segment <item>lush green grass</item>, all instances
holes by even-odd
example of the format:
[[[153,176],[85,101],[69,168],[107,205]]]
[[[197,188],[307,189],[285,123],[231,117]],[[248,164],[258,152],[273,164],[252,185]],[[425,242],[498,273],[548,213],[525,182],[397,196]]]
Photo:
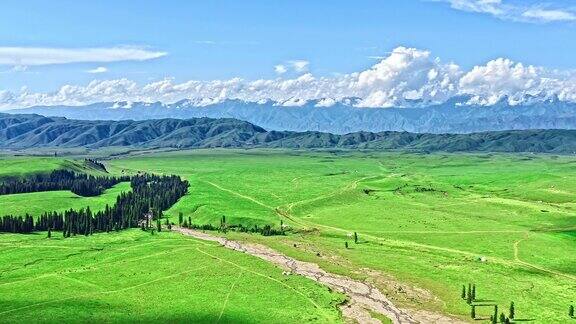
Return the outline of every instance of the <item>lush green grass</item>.
[[[35,217],[39,216],[46,211],[62,211],[72,209],[78,210],[82,208],[90,207],[93,212],[104,210],[106,205],[112,206],[116,201],[117,196],[122,192],[127,192],[131,190],[130,182],[122,182],[105,191],[102,195],[93,197],[85,197],[79,196],[69,191],[56,191],[16,194],[10,195],[0,195],[0,215],[14,215],[21,216],[27,213]]]
[[[70,209],[79,209],[89,207],[94,211],[103,210],[107,204],[111,206],[116,202],[116,198],[121,192],[131,191],[130,183],[121,183],[105,191],[102,195],[94,197],[81,197],[69,191],[56,191],[29,193],[9,195],[0,195],[0,215],[11,215],[22,216],[27,213],[33,216],[38,216],[47,211],[62,211]],[[38,173],[47,173],[59,169],[66,169],[78,172],[90,174],[97,176],[106,176],[107,174],[103,172],[84,165],[81,159],[77,160],[54,157],[16,157],[6,156],[0,158],[0,181],[7,178],[22,177]]]
[[[48,173],[54,170],[65,169],[80,173],[84,173],[96,176],[107,176],[108,174],[99,169],[96,169],[88,165],[86,165],[81,157],[75,158],[56,157],[44,156],[18,156],[4,155],[0,153],[0,181],[1,181],[7,178],[15,178],[27,176],[33,174],[44,173]]]
[[[58,233],[51,239],[45,239],[45,233],[34,235],[0,235],[0,315],[2,323],[68,322],[199,322],[262,323],[341,322],[337,305],[343,300],[341,295],[330,293],[328,289],[300,276],[282,276],[282,270],[259,259],[223,248],[214,243],[207,243],[172,233],[158,233],[154,235],[136,229],[119,233],[99,234],[89,237],[76,237],[69,239],[60,239]]]
[[[401,304],[438,310],[464,317],[469,313],[469,307],[459,298],[461,286],[470,282],[476,283],[479,298],[497,303],[505,310],[511,300],[516,301],[518,318],[564,322],[569,303],[575,299],[576,265],[576,202],[576,159],[569,157],[526,155],[497,155],[439,154],[427,155],[363,152],[323,152],[198,150],[200,151],[167,153],[114,160],[109,163],[115,172],[142,170],[183,175],[191,181],[191,192],[166,214],[173,217],[181,211],[198,223],[217,223],[224,214],[230,223],[257,224],[279,224],[280,220],[299,228],[316,229],[320,232],[269,238],[229,234],[237,238],[260,241],[297,257],[318,262],[330,270],[373,281],[386,290]],[[390,283],[391,279],[374,271],[392,275],[394,280],[427,289],[432,295],[415,289],[413,293],[398,293]],[[351,232],[358,232],[362,241],[346,251],[344,243]],[[477,261],[484,256],[488,262]]]
[[[27,175],[27,174],[48,172],[55,169],[62,169],[68,163],[65,159],[46,157],[8,157],[10,156],[0,158],[0,179],[7,177],[18,177]]]

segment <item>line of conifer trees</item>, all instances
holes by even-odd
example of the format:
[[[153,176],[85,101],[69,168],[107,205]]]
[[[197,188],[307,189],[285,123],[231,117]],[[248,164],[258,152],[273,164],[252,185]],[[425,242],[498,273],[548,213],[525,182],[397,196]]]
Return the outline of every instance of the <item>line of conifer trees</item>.
[[[193,224],[191,217],[188,217],[188,220],[185,220],[182,213],[180,213],[179,218],[179,225],[185,228],[201,230],[226,232],[230,230],[231,231],[246,233],[258,233],[264,236],[273,236],[286,235],[286,232],[282,222],[279,229],[277,229],[272,226],[267,224],[263,226],[259,226],[256,224],[251,227],[244,226],[243,224],[228,224],[225,216],[222,216],[220,220],[220,226],[215,226],[211,224]]]
[[[69,190],[78,195],[86,197],[101,195],[104,191],[121,182],[130,181],[130,176],[112,177],[99,177],[75,172],[68,170],[55,170],[47,174],[38,174],[23,178],[14,178],[0,183],[0,195],[37,192],[61,190]]]
[[[46,212],[35,221],[31,215],[19,216],[8,215],[0,218],[0,232],[25,233],[30,233],[34,231],[48,231],[55,230],[63,232],[64,237],[69,237],[73,235],[90,235],[96,232],[106,232],[138,227],[144,224],[148,227],[151,220],[158,219],[162,217],[162,210],[168,209],[187,193],[189,184],[177,176],[163,176],[143,174],[132,177],[131,182],[132,192],[122,192],[117,198],[116,203],[112,206],[107,205],[103,211],[93,212],[88,208],[77,210],[69,210],[62,212]]]

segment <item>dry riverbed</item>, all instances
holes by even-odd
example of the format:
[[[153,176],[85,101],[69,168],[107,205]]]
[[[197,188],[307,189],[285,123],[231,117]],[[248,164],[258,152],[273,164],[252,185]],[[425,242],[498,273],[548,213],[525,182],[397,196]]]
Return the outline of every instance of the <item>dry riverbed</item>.
[[[284,269],[287,273],[305,276],[336,291],[343,293],[348,296],[349,302],[341,306],[342,314],[347,321],[361,323],[382,323],[377,319],[372,317],[370,312],[384,315],[394,323],[456,323],[460,321],[437,314],[420,311],[413,312],[396,307],[382,292],[372,285],[343,276],[326,272],[315,263],[298,261],[270,248],[260,244],[244,243],[230,240],[200,231],[182,228],[175,228],[179,233],[204,240],[217,242],[227,248],[252,255],[272,263]]]

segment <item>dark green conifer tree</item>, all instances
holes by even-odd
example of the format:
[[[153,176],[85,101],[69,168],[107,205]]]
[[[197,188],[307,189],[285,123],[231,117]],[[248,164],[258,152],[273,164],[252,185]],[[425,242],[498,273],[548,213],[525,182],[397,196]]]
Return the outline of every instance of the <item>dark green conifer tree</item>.
[[[515,317],[515,306],[513,301],[512,301],[509,308],[509,317],[510,319],[514,319]]]
[[[358,236],[357,232],[354,232],[354,241],[356,245],[358,242]]]
[[[494,312],[493,317],[495,322],[497,321],[498,317],[498,305],[494,305]]]
[[[464,301],[466,298],[466,286],[464,285],[462,285],[461,297]]]
[[[470,284],[468,284],[467,297],[466,301],[467,301],[468,304],[472,304],[473,299],[472,296],[472,285]]]
[[[475,307],[477,306],[472,305],[471,308],[471,318],[474,319],[476,318],[476,314]]]

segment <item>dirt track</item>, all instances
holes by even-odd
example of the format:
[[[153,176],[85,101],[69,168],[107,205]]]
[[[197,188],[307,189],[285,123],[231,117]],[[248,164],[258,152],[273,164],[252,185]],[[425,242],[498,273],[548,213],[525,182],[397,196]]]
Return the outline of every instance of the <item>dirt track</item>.
[[[217,242],[228,248],[258,257],[279,266],[293,274],[301,275],[311,279],[329,287],[336,291],[346,294],[350,300],[346,305],[341,306],[343,315],[348,319],[360,323],[379,323],[379,321],[371,317],[369,311],[382,314],[389,318],[395,323],[418,323],[420,322],[402,310],[393,305],[379,290],[372,285],[345,277],[329,273],[323,270],[317,265],[313,263],[299,261],[284,255],[263,245],[242,243],[215,236],[199,231],[182,228],[175,228],[176,231],[199,239]]]

